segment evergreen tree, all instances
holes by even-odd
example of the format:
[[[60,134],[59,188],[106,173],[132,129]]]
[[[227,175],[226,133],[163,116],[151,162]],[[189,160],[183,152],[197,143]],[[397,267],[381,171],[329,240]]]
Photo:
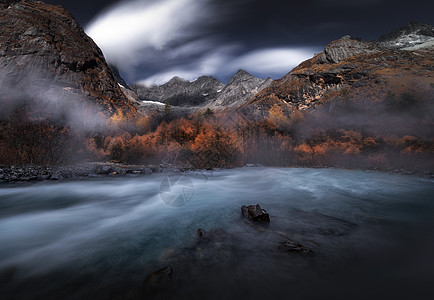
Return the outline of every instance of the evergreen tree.
[[[171,110],[171,106],[167,100],[166,99],[165,104],[163,111],[163,120],[165,120],[167,122],[171,120],[171,114],[172,114]]]

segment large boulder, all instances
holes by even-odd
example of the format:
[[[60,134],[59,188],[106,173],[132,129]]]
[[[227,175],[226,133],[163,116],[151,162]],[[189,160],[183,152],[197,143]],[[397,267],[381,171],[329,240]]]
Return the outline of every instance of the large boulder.
[[[248,205],[250,206],[243,205],[241,208],[242,215],[247,217],[249,221],[256,223],[269,223],[270,221],[270,217],[266,210],[261,208],[262,207],[258,204],[254,205]]]
[[[374,48],[371,42],[349,36],[345,36],[340,39],[329,44],[325,49],[323,53],[319,58],[319,63],[330,63],[335,64],[340,62],[352,56],[369,53],[374,51]]]

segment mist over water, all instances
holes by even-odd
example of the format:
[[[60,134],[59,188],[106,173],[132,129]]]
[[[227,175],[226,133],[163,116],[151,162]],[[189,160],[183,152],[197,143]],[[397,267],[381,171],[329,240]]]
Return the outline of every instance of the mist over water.
[[[374,172],[322,169],[241,168],[214,172],[195,172],[176,175],[188,177],[192,181],[194,191],[184,206],[174,208],[167,205],[160,196],[161,184],[166,178],[165,174],[51,183],[2,185],[0,190],[0,289],[3,295],[34,299],[51,297],[64,299],[125,297],[138,294],[147,275],[167,265],[173,266],[174,276],[168,289],[150,296],[176,299],[197,297],[214,299],[261,298],[293,295],[301,299],[328,297],[357,299],[389,297],[402,300],[410,295],[423,296],[428,292],[434,269],[432,255],[434,248],[434,180]],[[271,215],[269,227],[254,226],[240,216],[240,205],[260,203]],[[226,233],[222,241],[208,245],[197,245],[196,231],[199,227],[209,231],[217,228]],[[311,257],[278,251],[279,243],[288,239],[299,242],[315,251]],[[172,193],[186,192],[185,188],[173,186]]]

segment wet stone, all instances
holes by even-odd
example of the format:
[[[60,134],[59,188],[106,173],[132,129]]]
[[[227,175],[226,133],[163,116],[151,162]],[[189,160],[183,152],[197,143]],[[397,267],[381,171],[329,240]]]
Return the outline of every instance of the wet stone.
[[[297,242],[289,240],[282,242],[279,243],[279,249],[284,252],[300,253],[309,254],[313,253],[313,251],[307,247]]]
[[[247,216],[248,220],[254,223],[264,223],[266,224],[270,222],[270,217],[268,213],[265,209],[262,209],[260,205],[256,204],[257,205],[250,205],[248,206],[244,205],[241,207],[241,211],[243,216]]]

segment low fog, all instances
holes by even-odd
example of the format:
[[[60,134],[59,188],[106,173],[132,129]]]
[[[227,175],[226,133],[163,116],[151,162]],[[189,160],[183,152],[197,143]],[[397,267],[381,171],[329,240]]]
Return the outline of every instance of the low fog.
[[[399,95],[391,95],[380,101],[376,101],[372,99],[335,100],[306,114],[306,118],[302,124],[298,129],[299,134],[306,138],[310,138],[316,133],[322,130],[340,129],[341,128],[358,130],[368,134],[373,134],[386,137],[395,135],[398,136],[413,135],[422,138],[431,138],[434,134],[434,121],[432,117],[434,113],[434,105],[430,99],[429,94],[425,94],[421,93],[417,95],[406,93]]]
[[[2,109],[0,112],[0,121],[7,121],[15,117],[17,113],[26,119],[20,121],[30,121],[34,122],[48,120],[60,125],[65,125],[76,131],[84,132],[94,132],[99,130],[107,124],[107,119],[106,115],[102,113],[103,109],[96,104],[94,99],[78,88],[59,83],[51,79],[45,79],[38,77],[38,74],[28,73],[21,77],[15,77],[16,81],[10,80],[15,78],[9,74],[0,74],[0,104]],[[26,116],[21,115],[26,111]]]

